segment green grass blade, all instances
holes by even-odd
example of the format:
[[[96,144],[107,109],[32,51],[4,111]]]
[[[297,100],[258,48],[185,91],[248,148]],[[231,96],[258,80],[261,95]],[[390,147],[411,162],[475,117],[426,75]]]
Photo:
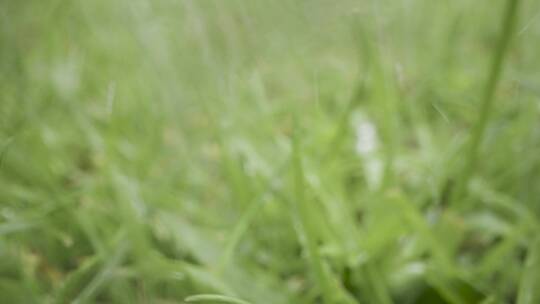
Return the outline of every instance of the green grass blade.
[[[218,302],[222,303],[239,304],[251,304],[251,303],[243,300],[227,296],[222,295],[208,294],[199,294],[201,295],[196,295],[190,296],[185,299],[185,302]]]
[[[518,297],[517,304],[533,304],[540,303],[540,237],[537,237],[535,241],[531,244],[529,248],[529,252],[527,258],[524,268],[522,279],[520,285]]]
[[[317,247],[316,232],[310,224],[309,207],[305,197],[305,192],[304,175],[302,163],[301,153],[299,145],[299,137],[296,124],[292,140],[292,151],[293,155],[292,160],[294,195],[294,199],[293,199],[301,229],[302,229],[301,233],[305,239],[305,248],[308,254],[318,284],[321,289],[323,296],[326,300],[327,303],[332,295],[332,290],[330,281],[324,269],[324,264],[321,258]]]
[[[337,285],[321,256],[317,245],[318,239],[317,230],[311,213],[314,212],[314,206],[310,204],[306,196],[306,188],[304,172],[302,161],[302,152],[301,150],[298,126],[295,119],[295,127],[292,142],[292,153],[293,187],[295,212],[299,221],[301,231],[299,238],[300,240],[304,239],[303,244],[307,253],[310,264],[325,303],[356,303],[349,295]]]
[[[78,296],[74,299],[72,303],[86,303],[92,300],[92,299],[104,285],[108,281],[114,276],[113,270],[118,267],[123,261],[127,253],[128,248],[128,244],[125,240],[121,240],[118,245],[113,254],[109,257],[103,259],[106,260],[104,265],[89,283],[85,287]]]
[[[224,251],[220,259],[219,269],[222,271],[230,262],[236,248],[242,237],[247,231],[251,223],[262,208],[265,196],[275,191],[275,183],[279,175],[282,174],[285,168],[290,163],[287,161],[282,165],[280,165],[276,171],[267,182],[265,186],[265,190],[259,193],[253,200],[247,208],[247,210],[243,213],[238,222],[232,230],[232,232],[227,241],[224,247]]]
[[[498,43],[495,50],[489,71],[488,79],[484,89],[479,110],[478,119],[472,130],[468,150],[465,156],[465,166],[461,172],[456,191],[455,199],[458,200],[462,199],[472,175],[476,169],[479,155],[479,150],[485,134],[488,122],[494,110],[495,95],[501,74],[503,70],[503,65],[514,31],[517,21],[517,15],[519,0],[508,0],[504,16],[501,32]]]

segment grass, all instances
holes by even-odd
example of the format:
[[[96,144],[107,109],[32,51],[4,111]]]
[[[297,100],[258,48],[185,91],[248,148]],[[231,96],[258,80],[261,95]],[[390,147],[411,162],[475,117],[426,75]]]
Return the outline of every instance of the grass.
[[[239,304],[249,304],[249,303],[242,300],[237,299],[225,296],[217,295],[194,295],[196,296],[191,296],[186,299],[186,302],[208,301],[213,301],[226,303]]]
[[[197,0],[43,1],[0,1],[0,296],[5,303],[361,303],[519,303],[539,303],[540,207],[539,63],[540,2],[531,0],[432,1],[428,0],[395,1]]]
[[[466,155],[466,162],[459,179],[458,196],[459,200],[478,162],[479,152],[479,147],[484,136],[486,127],[491,113],[494,107],[494,96],[503,67],[503,62],[511,39],[515,30],[516,18],[519,1],[508,1],[503,21],[500,37],[494,53],[492,64],[490,68],[488,78],[482,98],[478,119],[473,128],[469,145],[471,145]]]

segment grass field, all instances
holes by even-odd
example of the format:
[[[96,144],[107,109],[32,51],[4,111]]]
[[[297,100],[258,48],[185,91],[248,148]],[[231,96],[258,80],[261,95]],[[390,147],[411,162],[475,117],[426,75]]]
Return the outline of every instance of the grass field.
[[[457,304],[540,304],[540,0],[310,0],[94,0],[0,0],[0,303],[194,303]]]

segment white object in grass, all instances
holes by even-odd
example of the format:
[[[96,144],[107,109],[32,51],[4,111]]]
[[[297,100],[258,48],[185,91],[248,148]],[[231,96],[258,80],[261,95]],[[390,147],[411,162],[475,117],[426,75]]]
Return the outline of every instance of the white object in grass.
[[[353,121],[353,126],[355,130],[355,135],[356,139],[355,144],[355,149],[357,153],[363,160],[364,173],[369,189],[375,189],[381,184],[383,169],[383,164],[378,154],[378,137],[376,125],[365,115],[361,113],[355,113]]]

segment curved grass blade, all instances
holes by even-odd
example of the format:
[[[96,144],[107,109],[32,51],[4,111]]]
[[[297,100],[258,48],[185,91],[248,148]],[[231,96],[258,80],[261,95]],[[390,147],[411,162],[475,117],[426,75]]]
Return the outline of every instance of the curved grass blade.
[[[318,243],[318,233],[314,222],[313,213],[313,208],[306,196],[306,192],[305,175],[302,162],[302,152],[301,150],[297,118],[295,115],[294,120],[294,129],[292,139],[292,181],[294,197],[293,202],[293,210],[297,217],[299,224],[299,238],[303,246],[307,253],[309,262],[315,278],[320,289],[323,300],[323,303],[342,303],[352,304],[357,303],[345,290],[341,289],[319,253]]]
[[[196,295],[190,296],[185,299],[185,302],[208,302],[208,301],[224,303],[237,304],[252,304],[252,303],[239,299],[228,296],[212,294],[199,294],[201,295]]]
[[[225,246],[223,255],[221,256],[219,269],[222,270],[229,264],[236,248],[242,237],[246,232],[256,216],[263,207],[264,197],[269,194],[273,194],[276,190],[274,185],[276,181],[286,168],[289,163],[288,159],[281,165],[277,169],[265,185],[266,189],[255,197],[249,206],[247,211],[243,214],[235,227],[233,228],[232,233]]]
[[[492,60],[488,77],[483,93],[477,122],[473,128],[468,149],[465,156],[465,166],[461,172],[454,198],[459,200],[464,195],[470,179],[476,167],[478,159],[480,146],[484,137],[488,122],[494,107],[495,94],[503,68],[503,63],[507,53],[517,20],[517,13],[519,0],[508,0],[503,21],[500,37]]]
[[[526,262],[524,267],[525,267],[519,290],[517,302],[519,304],[527,304],[540,303],[540,289],[537,287],[540,286],[540,237],[537,237],[535,241],[531,244]]]

